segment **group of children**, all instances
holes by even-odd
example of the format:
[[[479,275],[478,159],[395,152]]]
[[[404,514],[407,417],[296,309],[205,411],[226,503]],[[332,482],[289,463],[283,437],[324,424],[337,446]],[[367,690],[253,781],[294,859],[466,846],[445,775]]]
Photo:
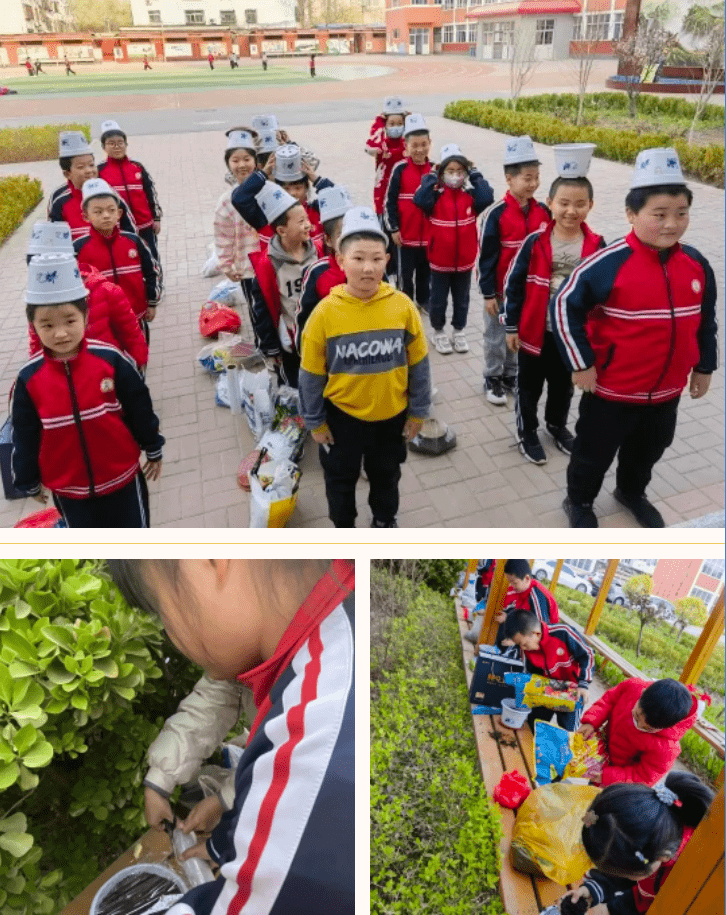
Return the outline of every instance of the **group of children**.
[[[585,898],[593,915],[634,915],[646,912],[713,799],[713,793],[694,774],[670,771],[680,752],[680,740],[696,721],[699,700],[684,684],[669,678],[653,682],[631,677],[610,690],[585,710],[594,666],[594,654],[574,628],[561,622],[555,597],[532,576],[528,560],[509,559],[503,570],[509,585],[497,622],[501,624],[496,643],[506,652],[518,653],[525,662],[526,670],[576,685],[581,705],[572,712],[557,712],[544,708],[534,708],[528,718],[533,731],[535,720],[550,720],[555,714],[559,725],[588,739],[599,733],[606,748],[605,764],[596,783],[604,788],[585,814],[582,836],[584,847],[595,866],[579,888],[566,895],[573,904]],[[477,571],[477,598],[485,598],[493,576],[495,560],[482,560]]]

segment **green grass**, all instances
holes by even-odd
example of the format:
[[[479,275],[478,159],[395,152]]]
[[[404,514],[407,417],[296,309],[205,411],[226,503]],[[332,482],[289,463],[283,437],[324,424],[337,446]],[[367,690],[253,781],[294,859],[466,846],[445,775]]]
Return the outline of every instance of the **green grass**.
[[[42,198],[41,182],[26,175],[15,175],[0,178],[0,245],[10,236],[25,218],[35,207]]]

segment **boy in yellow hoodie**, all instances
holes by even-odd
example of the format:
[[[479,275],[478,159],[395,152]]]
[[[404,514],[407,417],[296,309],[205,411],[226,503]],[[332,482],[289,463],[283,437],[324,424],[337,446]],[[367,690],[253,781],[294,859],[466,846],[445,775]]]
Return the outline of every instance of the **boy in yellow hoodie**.
[[[397,527],[399,469],[406,457],[406,442],[415,437],[430,409],[430,373],[425,335],[417,309],[408,297],[383,281],[387,262],[387,240],[374,213],[366,207],[354,207],[345,214],[336,257],[346,276],[346,283],[333,288],[314,310],[303,331],[299,389],[305,423],[320,446],[320,459],[325,476],[329,515],[336,527],[354,527],[356,516],[355,488],[363,463],[370,485],[369,504],[373,513],[372,527]]]

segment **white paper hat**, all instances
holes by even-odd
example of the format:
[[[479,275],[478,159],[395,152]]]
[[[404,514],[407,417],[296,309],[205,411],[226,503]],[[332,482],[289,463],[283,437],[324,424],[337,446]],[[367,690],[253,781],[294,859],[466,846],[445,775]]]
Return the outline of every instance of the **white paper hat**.
[[[403,101],[400,97],[394,96],[385,98],[383,112],[385,115],[400,114],[404,114],[404,106]]]
[[[269,224],[270,224],[289,209],[299,202],[282,188],[274,182],[266,181],[262,188],[255,196],[258,204]]]
[[[635,168],[631,182],[631,188],[643,187],[666,184],[685,184],[677,152],[672,148],[653,148],[640,151],[636,159]]]
[[[428,128],[422,115],[417,113],[406,115],[404,127],[404,137],[413,132],[420,131],[428,131]]]
[[[82,203],[84,204],[93,197],[100,196],[112,196],[120,203],[121,199],[116,189],[109,184],[103,178],[93,178],[84,182],[82,189]]]
[[[256,151],[255,137],[249,131],[241,130],[232,130],[227,134],[228,140],[226,149],[244,149]]]
[[[333,219],[343,215],[352,208],[353,204],[349,194],[346,188],[340,185],[333,185],[335,186],[325,188],[320,191],[317,196],[319,206],[321,223]]]
[[[251,125],[254,130],[278,130],[278,122],[276,116],[272,114],[268,114],[266,115],[257,115],[252,117]]]
[[[84,297],[89,293],[84,285],[74,256],[66,253],[36,255],[31,259],[28,270],[28,281],[25,299],[26,303],[38,305],[63,303],[73,301]]]
[[[559,144],[554,146],[555,166],[558,176],[563,177],[586,177],[596,145],[591,143],[577,143],[575,144]]]
[[[508,139],[505,146],[504,165],[518,164],[526,162],[530,162],[540,164],[531,139],[528,135]]]
[[[279,181],[293,182],[303,179],[303,174],[301,165],[302,161],[300,148],[292,144],[286,144],[277,148],[275,155],[275,179]]]
[[[101,135],[109,131],[118,131],[124,133],[117,122],[113,120],[107,120],[101,123]]]
[[[342,228],[339,240],[339,244],[348,236],[359,233],[373,234],[378,236],[387,243],[387,237],[381,228],[377,216],[370,208],[362,206],[355,206],[348,210],[344,215]]]
[[[464,163],[468,162],[467,158],[462,152],[459,146],[453,142],[442,147],[439,162],[443,165],[447,160],[458,159]]]
[[[70,226],[65,222],[36,222],[33,227],[27,251],[27,255],[37,255],[47,253],[69,253],[73,255],[74,251]]]
[[[64,131],[59,133],[59,157],[70,157],[94,153],[83,133],[78,131]]]
[[[278,148],[278,144],[275,131],[273,130],[269,130],[261,129],[258,133],[258,153],[270,153],[275,152]]]

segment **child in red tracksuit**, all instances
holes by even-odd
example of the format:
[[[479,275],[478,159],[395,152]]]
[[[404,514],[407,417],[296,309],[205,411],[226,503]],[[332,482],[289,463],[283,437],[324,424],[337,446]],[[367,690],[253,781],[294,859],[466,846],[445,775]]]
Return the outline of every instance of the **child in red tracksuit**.
[[[547,225],[527,236],[511,263],[505,279],[503,313],[508,348],[518,355],[518,379],[515,410],[519,450],[528,461],[540,465],[546,463],[547,457],[537,433],[538,424],[537,411],[545,380],[547,384],[547,398],[545,410],[545,425],[558,450],[570,455],[574,438],[566,426],[573,390],[570,372],[561,359],[551,329],[548,304],[550,299],[579,262],[605,246],[604,239],[591,231],[584,221],[593,204],[593,190],[588,178],[580,177],[558,177],[551,186],[547,202],[554,218]]]
[[[371,127],[364,151],[375,158],[375,172],[373,196],[374,200],[374,210],[378,216],[381,226],[385,231],[385,201],[388,185],[393,167],[405,157],[405,145],[403,136],[406,113],[401,97],[387,97],[384,102],[383,112],[377,116]],[[391,241],[388,246],[389,262],[387,266],[387,275],[395,277],[398,271],[398,254],[396,246]]]
[[[402,291],[418,305],[421,310],[428,311],[430,292],[430,271],[428,257],[428,247],[431,229],[429,221],[424,212],[414,204],[414,194],[418,189],[424,176],[432,171],[432,165],[428,158],[431,143],[429,132],[424,119],[421,114],[410,114],[404,120],[405,158],[396,164],[392,170],[386,194],[385,209],[385,226],[399,250],[400,282]]]
[[[608,729],[605,735],[608,757],[602,773],[601,784],[605,786],[618,782],[639,782],[652,786],[669,771],[680,753],[680,740],[696,721],[698,709],[698,700],[687,687],[672,678],[651,682],[631,677],[608,691],[585,712],[579,731],[587,740],[606,724]]]
[[[503,608],[494,618],[500,625],[495,642],[499,647],[514,644],[504,637],[504,627],[508,613],[513,610],[525,610],[533,614],[542,622],[549,624],[559,623],[559,612],[557,603],[551,592],[532,576],[529,561],[522,559],[507,559],[504,568],[504,573],[509,585],[503,601]]]
[[[574,902],[585,898],[589,906],[588,915],[642,915],[648,911],[670,875],[675,864],[713,803],[714,793],[692,773],[674,771],[653,788],[632,784],[614,784],[604,789],[593,801],[583,818],[582,843],[595,868],[586,874],[582,886],[565,895]],[[719,911],[719,904],[715,907],[697,906],[692,911],[702,913]]]
[[[481,174],[463,154],[457,144],[448,144],[441,149],[441,160],[436,170],[424,176],[414,196],[414,203],[428,215],[431,227],[428,249],[428,258],[431,274],[429,309],[432,331],[432,341],[439,353],[450,354],[453,350],[459,353],[468,352],[469,348],[464,330],[467,322],[472,270],[476,262],[478,245],[476,219],[493,200],[493,191]],[[452,299],[453,311],[452,323],[453,333],[451,340],[444,332],[449,291]]]

